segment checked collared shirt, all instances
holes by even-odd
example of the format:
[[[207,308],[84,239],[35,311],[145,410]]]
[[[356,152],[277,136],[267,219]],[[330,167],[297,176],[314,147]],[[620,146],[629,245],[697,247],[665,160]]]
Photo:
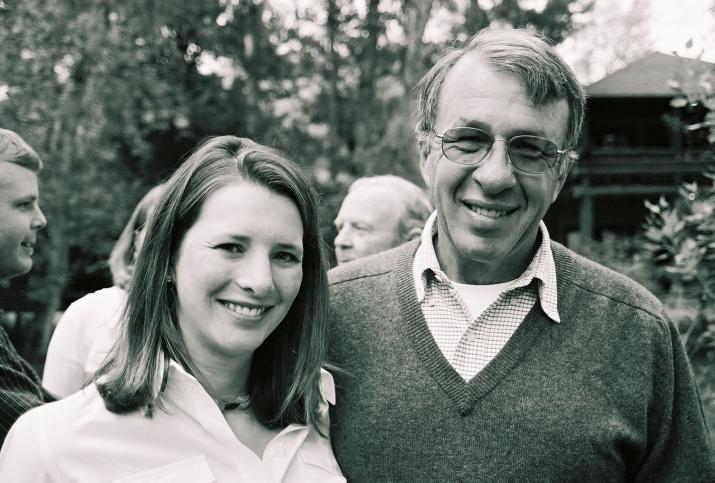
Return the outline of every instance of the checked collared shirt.
[[[437,228],[435,211],[428,220],[421,236],[421,243],[416,252],[413,264],[413,272],[418,300],[429,329],[445,358],[464,380],[469,381],[489,363],[505,345],[537,301],[546,315],[556,324],[560,321],[557,309],[557,294],[555,266],[550,246],[550,238],[544,222],[540,222],[540,246],[528,267],[519,277],[511,282],[492,304],[488,306],[482,314],[471,315],[466,303],[439,265],[433,243]]]

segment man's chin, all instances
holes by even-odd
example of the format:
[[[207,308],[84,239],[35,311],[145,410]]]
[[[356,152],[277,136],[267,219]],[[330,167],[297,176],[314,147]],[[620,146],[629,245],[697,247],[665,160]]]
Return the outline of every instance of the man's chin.
[[[341,265],[355,260],[359,257],[351,256],[336,256],[336,261],[338,265]]]
[[[31,270],[32,266],[32,262],[30,259],[29,263],[24,263],[16,265],[12,267],[5,267],[4,269],[0,269],[0,280],[8,280],[26,274]]]

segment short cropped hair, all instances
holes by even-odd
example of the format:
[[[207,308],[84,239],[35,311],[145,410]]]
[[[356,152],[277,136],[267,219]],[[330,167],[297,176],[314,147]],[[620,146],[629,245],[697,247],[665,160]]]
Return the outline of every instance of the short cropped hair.
[[[533,105],[538,108],[564,99],[567,103],[569,115],[564,148],[573,150],[576,146],[583,126],[586,96],[584,91],[570,67],[562,60],[541,34],[521,29],[506,29],[486,28],[477,33],[465,47],[448,49],[420,81],[416,87],[417,109],[416,135],[421,156],[428,155],[437,117],[441,87],[450,69],[465,55],[472,52],[477,52],[485,62],[498,72],[513,74],[520,79]],[[576,155],[572,150],[566,158],[569,162],[561,162],[560,170],[569,170]]]
[[[195,376],[197,369],[182,338],[177,315],[178,298],[176,286],[170,279],[184,236],[199,217],[201,208],[210,195],[222,188],[237,182],[255,183],[290,199],[297,207],[303,227],[303,277],[299,291],[284,319],[255,351],[247,382],[251,407],[259,421],[271,428],[285,427],[290,424],[311,424],[319,428],[320,372],[327,355],[328,304],[327,267],[320,230],[317,193],[301,169],[275,150],[235,136],[221,136],[207,139],[179,167],[166,182],[146,230],[146,238],[139,254],[129,288],[126,308],[120,326],[120,334],[110,354],[93,378],[108,410],[119,414],[142,409],[149,417],[157,407],[161,409],[161,387],[166,383],[168,360],[175,360]]]
[[[14,163],[24,167],[36,173],[40,171],[43,164],[41,159],[34,149],[27,144],[18,134],[10,130],[0,128],[0,161]]]
[[[136,206],[115,244],[111,252],[108,263],[111,272],[114,285],[126,289],[133,269],[137,248],[137,235],[147,222],[149,216],[157,202],[162,189],[162,185],[158,185],[149,190],[142,198]]]
[[[352,192],[365,187],[379,187],[388,189],[398,194],[400,199],[403,203],[404,211],[400,218],[400,224],[398,228],[400,238],[405,239],[413,228],[422,228],[433,210],[432,206],[425,191],[415,184],[401,177],[394,175],[382,175],[376,176],[359,178],[351,184],[347,192]]]

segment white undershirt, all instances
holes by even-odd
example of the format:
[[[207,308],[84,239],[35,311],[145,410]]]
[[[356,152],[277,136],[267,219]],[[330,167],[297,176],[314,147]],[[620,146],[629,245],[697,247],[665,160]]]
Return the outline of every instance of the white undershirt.
[[[503,283],[484,285],[477,285],[463,284],[452,282],[455,289],[459,294],[465,303],[469,311],[472,320],[480,316],[499,296],[502,292],[506,290],[513,281],[509,281]]]

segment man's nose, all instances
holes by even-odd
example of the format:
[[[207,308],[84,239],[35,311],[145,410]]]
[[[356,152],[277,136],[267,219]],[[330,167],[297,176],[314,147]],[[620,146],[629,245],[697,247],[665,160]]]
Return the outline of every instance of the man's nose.
[[[42,211],[39,206],[37,206],[31,223],[31,227],[36,230],[43,229],[47,224],[47,219]]]
[[[335,247],[339,247],[344,248],[350,247],[352,244],[349,227],[343,226],[339,231],[334,241]]]
[[[494,142],[486,157],[477,165],[472,174],[473,179],[489,194],[496,194],[513,187],[516,183],[516,179],[513,167],[508,156],[507,142],[502,136],[495,136]]]
[[[260,297],[270,295],[275,288],[272,266],[270,258],[268,254],[248,254],[244,256],[236,268],[236,274],[233,281],[242,289],[256,296]]]

